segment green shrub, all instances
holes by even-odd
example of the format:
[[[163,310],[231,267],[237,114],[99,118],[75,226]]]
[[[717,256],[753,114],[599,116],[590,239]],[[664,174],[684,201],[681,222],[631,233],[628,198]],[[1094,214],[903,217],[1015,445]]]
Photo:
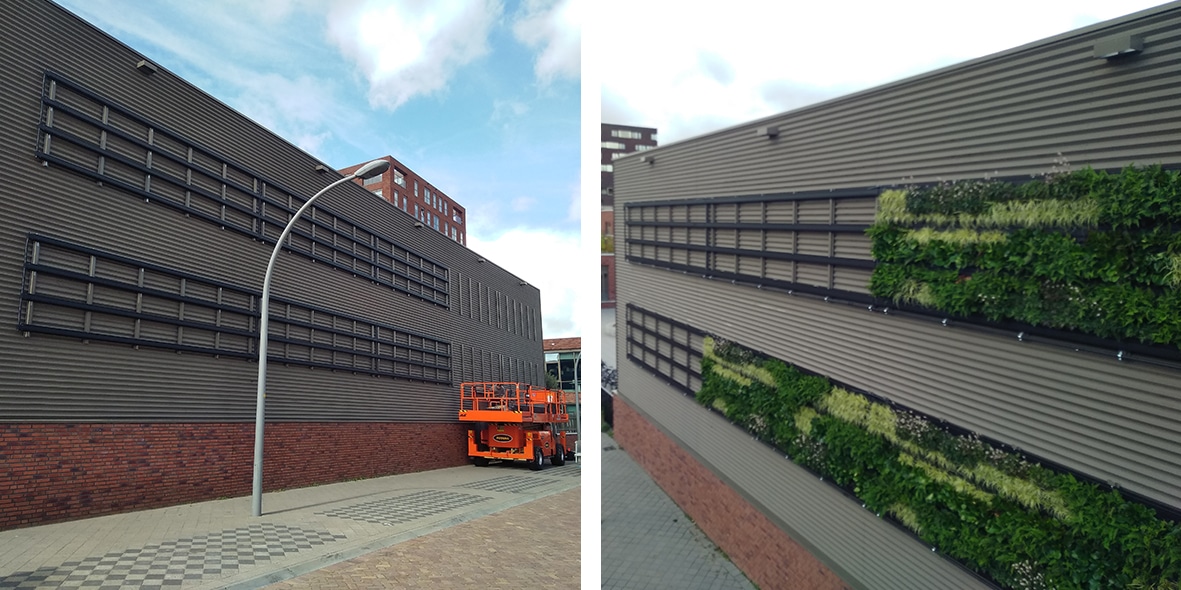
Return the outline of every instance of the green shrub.
[[[873,296],[900,304],[929,307],[953,316],[1025,323],[1030,325],[1078,331],[1102,337],[1181,347],[1181,314],[1176,313],[1177,292],[1181,287],[1181,233],[1173,230],[1181,220],[1181,174],[1156,167],[1128,167],[1116,175],[1087,169],[1048,177],[1020,185],[988,181],[967,181],[884,193],[878,220],[868,232],[877,266],[868,285]]]
[[[1118,491],[1101,489],[1067,474],[1056,473],[981,441],[979,437],[954,435],[922,417],[834,386],[825,378],[804,373],[782,361],[765,358],[732,342],[719,347],[709,338],[702,364],[702,386],[696,397],[704,406],[725,408],[726,415],[787,453],[790,458],[857,495],[871,511],[891,516],[942,552],[1009,588],[1149,588],[1176,590],[1181,573],[1181,525],[1161,520],[1148,507],[1124,499]],[[772,377],[773,386],[756,380],[736,381],[732,377],[758,373],[761,369]]]

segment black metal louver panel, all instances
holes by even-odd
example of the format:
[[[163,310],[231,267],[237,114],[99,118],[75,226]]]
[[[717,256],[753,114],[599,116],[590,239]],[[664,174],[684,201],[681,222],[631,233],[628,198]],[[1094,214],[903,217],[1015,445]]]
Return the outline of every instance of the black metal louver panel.
[[[627,261],[704,277],[858,301],[871,301],[867,283],[875,265],[865,231],[873,221],[876,196],[875,191],[855,191],[847,194],[763,195],[627,203],[624,207],[624,234],[623,252]]]
[[[36,157],[140,197],[272,245],[293,215],[306,199],[251,170],[158,125],[54,73],[46,73]],[[310,258],[434,304],[449,307],[449,274],[447,266],[350,220],[315,206],[297,223],[285,247]]]
[[[23,331],[237,358],[257,357],[258,291],[44,236],[28,236],[18,326]],[[446,340],[287,299],[272,297],[269,360],[292,364],[446,384],[451,384],[451,344]]]
[[[688,325],[629,303],[626,308],[626,356],[685,393],[693,395],[701,388],[701,365],[703,332]]]

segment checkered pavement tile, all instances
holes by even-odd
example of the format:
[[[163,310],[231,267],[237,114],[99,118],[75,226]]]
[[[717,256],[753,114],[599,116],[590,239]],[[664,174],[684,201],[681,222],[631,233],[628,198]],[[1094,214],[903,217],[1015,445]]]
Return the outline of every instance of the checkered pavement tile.
[[[552,485],[558,480],[537,477],[515,476],[503,476],[495,478],[468,483],[457,486],[466,488],[484,490],[496,492],[525,493],[532,491],[536,488]]]
[[[348,506],[318,513],[326,516],[356,520],[389,526],[400,524],[453,510],[465,506],[486,501],[490,498],[479,496],[435,490],[429,490],[405,495]]]
[[[16,572],[0,578],[0,589],[87,588],[110,590],[124,588],[161,589],[199,580],[206,576],[218,576],[224,573],[346,538],[323,531],[266,523],[259,523],[245,527],[126,550],[64,563],[56,567],[43,567],[33,571]]]
[[[537,475],[567,477],[580,477],[581,473],[581,464],[577,463],[567,463],[566,465],[557,467],[552,467],[536,472]]]

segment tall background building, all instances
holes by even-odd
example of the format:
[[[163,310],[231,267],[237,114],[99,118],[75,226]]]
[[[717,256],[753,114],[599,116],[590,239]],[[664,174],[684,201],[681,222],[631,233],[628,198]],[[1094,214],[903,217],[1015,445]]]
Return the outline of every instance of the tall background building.
[[[359,178],[355,181],[421,222],[424,226],[432,228],[462,245],[466,245],[466,209],[390,155],[378,158],[390,162],[390,168],[383,174],[363,181]],[[350,174],[366,162],[364,162],[339,170],[343,174]]]
[[[601,268],[601,299],[603,308],[611,308],[615,307],[614,244],[614,219],[613,210],[614,188],[614,161],[620,157],[630,153],[649,150],[657,146],[657,129],[602,123],[601,128],[601,237],[602,241]]]

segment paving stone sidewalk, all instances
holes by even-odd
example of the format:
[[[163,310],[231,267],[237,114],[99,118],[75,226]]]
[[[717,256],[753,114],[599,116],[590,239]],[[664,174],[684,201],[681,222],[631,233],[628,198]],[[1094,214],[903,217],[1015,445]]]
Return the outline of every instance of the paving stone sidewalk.
[[[580,489],[573,489],[407,541],[270,586],[267,590],[408,589],[456,590],[464,589],[515,590],[522,588],[540,588],[571,589],[580,587]]]
[[[581,465],[571,463],[534,472],[519,465],[467,466],[263,494],[263,517],[252,518],[249,497],[213,501],[0,532],[0,589],[79,588],[146,588],[241,589],[261,587],[479,518],[566,492],[578,494]]]
[[[653,481],[641,467],[616,445],[614,439],[602,433],[602,588],[610,590],[672,589],[683,590],[754,590],[754,585],[724,555]]]

